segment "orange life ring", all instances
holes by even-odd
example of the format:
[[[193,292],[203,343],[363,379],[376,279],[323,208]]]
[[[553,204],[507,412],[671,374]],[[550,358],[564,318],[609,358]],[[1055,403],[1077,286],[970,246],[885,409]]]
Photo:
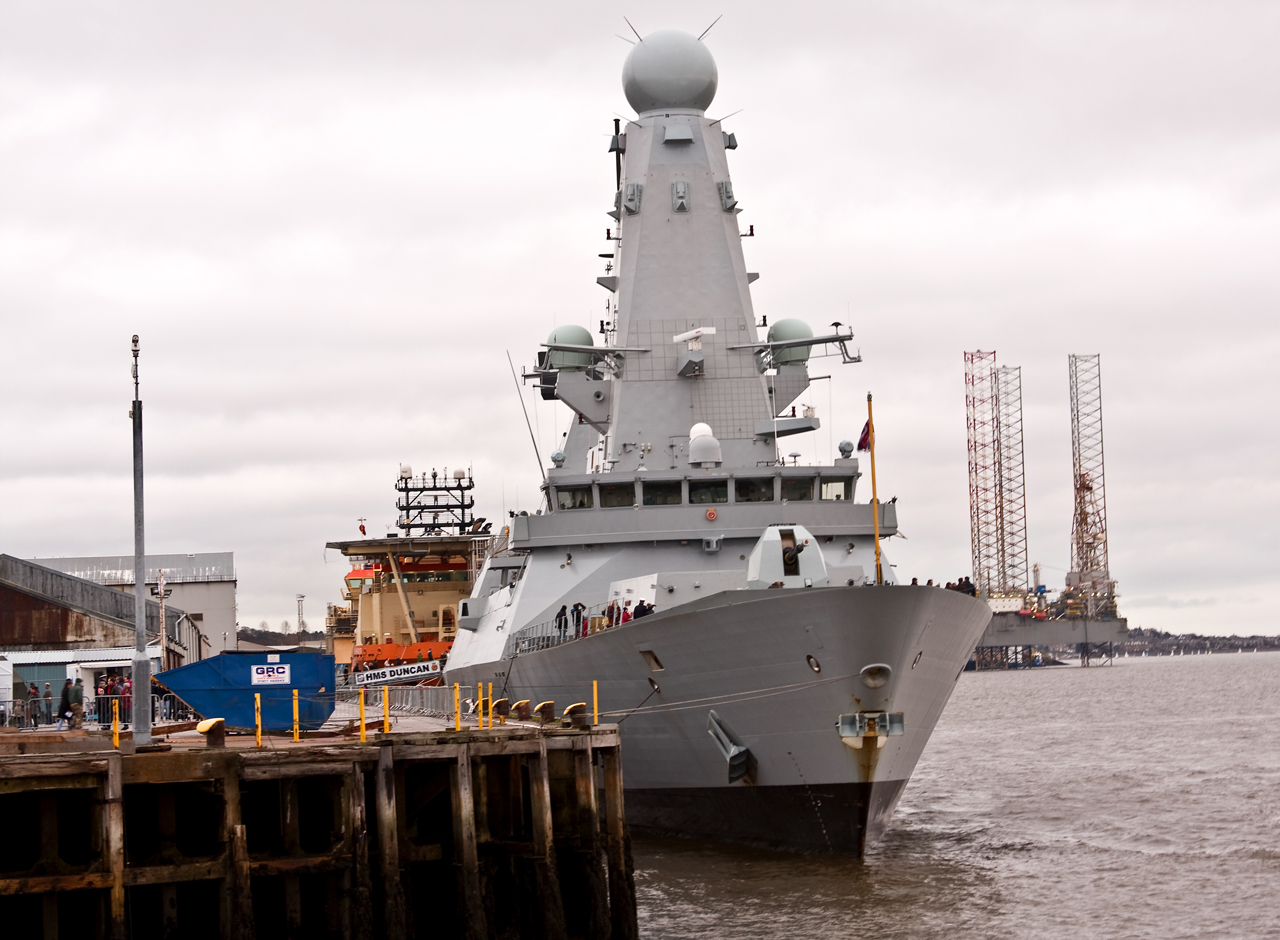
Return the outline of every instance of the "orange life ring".
[[[708,509],[705,514],[708,521],[715,521],[717,517],[717,512],[713,509]]]

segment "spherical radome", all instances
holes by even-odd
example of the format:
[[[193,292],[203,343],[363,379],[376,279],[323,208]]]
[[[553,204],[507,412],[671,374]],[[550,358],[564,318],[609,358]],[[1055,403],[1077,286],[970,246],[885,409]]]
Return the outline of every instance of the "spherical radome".
[[[713,436],[709,434],[702,434],[691,439],[689,447],[689,465],[707,468],[714,467],[722,462],[722,452],[720,442]]]
[[[769,326],[767,337],[768,342],[780,342],[807,339],[814,335],[808,324],[798,319],[782,319]],[[807,362],[811,351],[811,345],[784,348],[776,351],[773,360],[778,364],[797,364]]]
[[[573,371],[586,369],[591,365],[592,355],[588,353],[551,350],[548,357],[548,368]],[[584,346],[594,346],[593,337],[586,328],[575,325],[557,326],[550,334],[547,341],[550,345],[555,343]]]
[[[676,30],[661,30],[650,34],[634,46],[623,66],[622,78],[624,91],[631,106],[639,113],[675,108],[705,111],[715,97],[718,75],[714,59],[708,49],[695,36]]]
[[[689,434],[690,440],[702,436],[712,436],[713,432],[709,424],[702,422],[697,422],[690,429]]]

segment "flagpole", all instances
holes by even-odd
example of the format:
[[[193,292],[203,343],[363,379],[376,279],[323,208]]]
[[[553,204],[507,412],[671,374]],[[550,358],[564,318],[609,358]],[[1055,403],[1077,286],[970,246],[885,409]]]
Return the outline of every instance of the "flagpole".
[[[876,477],[875,452],[875,435],[872,411],[872,396],[870,391],[867,396],[868,412],[868,425],[869,435],[868,439],[871,467],[871,472],[873,495],[872,502],[875,551],[876,585],[883,584],[879,521],[880,517]]]

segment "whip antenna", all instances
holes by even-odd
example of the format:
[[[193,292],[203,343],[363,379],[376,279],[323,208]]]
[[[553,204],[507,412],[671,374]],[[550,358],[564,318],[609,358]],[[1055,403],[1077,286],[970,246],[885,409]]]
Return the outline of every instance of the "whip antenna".
[[[510,369],[522,407],[527,426],[541,475],[545,486],[548,482],[541,460],[536,439],[527,411],[520,384],[516,376],[509,351],[506,351]]]

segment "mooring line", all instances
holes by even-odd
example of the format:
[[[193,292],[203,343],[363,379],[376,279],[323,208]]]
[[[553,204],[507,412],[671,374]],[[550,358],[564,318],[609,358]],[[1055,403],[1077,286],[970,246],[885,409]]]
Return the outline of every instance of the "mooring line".
[[[708,697],[652,706],[643,710],[647,713],[662,711],[678,711],[704,707],[710,704],[727,704],[743,702],[772,697],[852,678],[854,674],[850,674],[812,682],[788,685]],[[606,716],[634,714],[641,711],[641,706],[628,711],[620,710],[601,712]]]

